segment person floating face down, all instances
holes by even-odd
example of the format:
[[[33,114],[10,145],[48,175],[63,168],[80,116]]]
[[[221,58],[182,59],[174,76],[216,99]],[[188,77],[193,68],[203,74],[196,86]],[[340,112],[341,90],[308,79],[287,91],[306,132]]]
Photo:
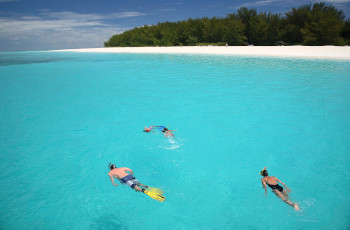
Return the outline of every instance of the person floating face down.
[[[283,200],[283,201],[291,206],[293,206],[295,210],[299,210],[299,207],[297,203],[292,203],[289,199],[288,193],[292,192],[291,191],[284,183],[277,178],[272,176],[268,176],[268,173],[265,166],[265,168],[260,172],[261,177],[262,176],[264,177],[261,179],[263,187],[265,190],[265,194],[267,197],[267,189],[266,185],[270,187],[275,194]],[[278,184],[278,182],[282,184],[285,188],[285,189]]]
[[[130,169],[125,167],[117,168],[115,164],[111,164],[110,162],[109,167],[110,171],[108,174],[112,183],[114,186],[118,186],[119,185],[115,183],[114,178],[118,179],[121,183],[126,185],[130,187],[136,191],[141,192],[142,192],[143,189],[141,187],[147,188],[149,187],[145,185],[140,183],[139,182],[133,175],[133,171]]]
[[[149,196],[153,199],[163,202],[165,199],[165,197],[157,191],[161,191],[162,190],[153,189],[153,191],[151,190],[146,190],[150,188],[146,185],[140,183],[133,175],[133,170],[125,167],[116,168],[118,167],[114,164],[109,163],[108,167],[110,170],[108,174],[112,183],[115,187],[119,185],[115,183],[114,178],[118,179],[121,183],[126,185],[138,192],[140,192],[144,193]]]
[[[178,131],[176,130],[170,130],[164,126],[154,126],[146,127],[146,125],[143,132],[147,132],[148,133],[152,131],[154,132],[153,129],[157,129],[162,132],[163,132],[165,137],[174,137],[174,133],[173,135],[172,131]]]

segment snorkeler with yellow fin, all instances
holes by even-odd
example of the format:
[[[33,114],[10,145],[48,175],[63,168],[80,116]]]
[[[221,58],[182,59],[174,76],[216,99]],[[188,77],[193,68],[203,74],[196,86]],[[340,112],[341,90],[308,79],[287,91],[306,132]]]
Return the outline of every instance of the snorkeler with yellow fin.
[[[110,170],[108,174],[112,183],[115,187],[119,185],[115,183],[114,178],[118,179],[121,183],[126,185],[138,192],[141,192],[156,200],[161,202],[165,201],[165,197],[161,195],[164,193],[162,190],[156,188],[152,188],[140,183],[133,175],[133,171],[130,169],[125,167],[117,168],[116,165],[109,163],[108,167]]]

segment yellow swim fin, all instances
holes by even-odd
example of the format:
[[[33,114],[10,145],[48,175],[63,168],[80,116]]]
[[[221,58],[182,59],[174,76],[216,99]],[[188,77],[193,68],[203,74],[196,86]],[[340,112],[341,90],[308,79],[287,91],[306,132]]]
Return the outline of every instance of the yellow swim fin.
[[[144,189],[144,193],[153,199],[154,199],[161,202],[165,201],[165,197],[160,194],[153,191],[145,190]]]
[[[153,193],[159,194],[160,195],[164,194],[164,190],[163,192],[162,190],[158,188],[149,187],[146,189]]]

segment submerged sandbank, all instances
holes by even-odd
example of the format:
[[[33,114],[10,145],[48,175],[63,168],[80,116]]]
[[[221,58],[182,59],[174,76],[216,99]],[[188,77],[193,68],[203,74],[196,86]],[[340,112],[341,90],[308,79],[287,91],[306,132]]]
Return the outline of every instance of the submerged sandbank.
[[[350,46],[227,46],[229,47],[221,46],[178,46],[176,47],[119,47],[97,48],[76,49],[54,50],[61,52],[65,51],[76,52],[91,52],[114,53],[153,53],[157,54],[161,53],[184,54],[206,54],[229,55],[240,55],[263,56],[295,57],[315,58],[338,59],[343,59],[350,60]]]

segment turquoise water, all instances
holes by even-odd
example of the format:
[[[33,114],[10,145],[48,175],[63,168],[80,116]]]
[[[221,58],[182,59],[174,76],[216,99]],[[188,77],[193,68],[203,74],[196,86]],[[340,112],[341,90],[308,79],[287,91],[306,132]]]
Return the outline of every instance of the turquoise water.
[[[350,225],[350,117],[350,61],[305,59],[192,55],[175,55],[26,52],[0,54],[0,229],[246,229],[349,229]],[[114,187],[109,181],[107,165],[111,161],[118,165],[132,168],[140,182],[165,190],[166,202],[160,203],[125,186]],[[291,199],[299,204],[301,211],[296,212],[269,191],[265,198],[258,173],[265,167],[292,189]],[[143,133],[143,126],[163,125],[176,130],[174,139],[165,138],[161,133]]]

